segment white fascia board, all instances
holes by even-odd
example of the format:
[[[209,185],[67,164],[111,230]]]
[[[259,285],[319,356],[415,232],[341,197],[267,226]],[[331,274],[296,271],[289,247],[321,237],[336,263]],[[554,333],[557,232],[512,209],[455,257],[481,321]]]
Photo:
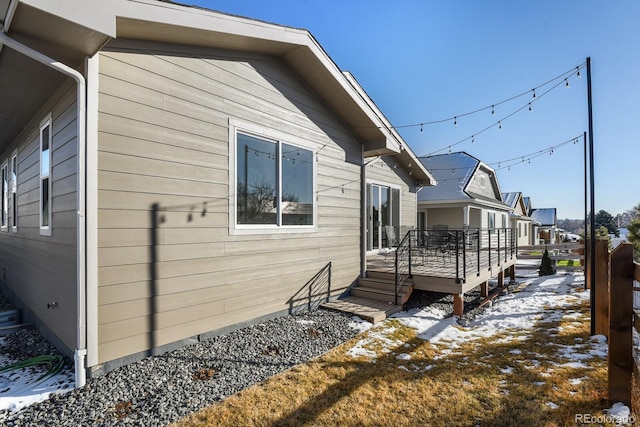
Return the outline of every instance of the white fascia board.
[[[77,0],[20,0],[20,3],[42,10],[50,14],[94,30],[111,37],[115,37],[116,25],[114,10],[115,1]]]

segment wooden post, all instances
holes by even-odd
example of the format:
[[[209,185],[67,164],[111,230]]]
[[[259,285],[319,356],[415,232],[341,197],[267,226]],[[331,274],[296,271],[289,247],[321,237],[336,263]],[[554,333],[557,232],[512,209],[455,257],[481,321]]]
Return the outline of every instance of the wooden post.
[[[591,289],[591,277],[590,270],[591,272],[590,251],[590,242],[588,238],[586,241],[584,252],[585,262],[585,289]]]
[[[454,315],[460,317],[462,317],[464,312],[464,294],[454,294],[454,304],[453,302],[454,308]]]
[[[609,401],[614,402],[621,402],[631,407],[631,380],[633,363],[632,358],[633,280],[634,267],[633,258],[633,246],[628,243],[622,243],[611,254],[610,314],[609,333],[608,374]]]
[[[599,239],[596,243],[596,261],[595,265],[596,271],[596,283],[595,289],[596,313],[595,334],[601,334],[608,337],[609,333],[609,288],[608,284],[609,280],[609,264],[608,241]]]
[[[510,281],[511,283],[515,283],[516,268],[515,264],[511,266],[509,270],[510,274]]]
[[[489,293],[489,283],[490,282],[486,281],[481,284],[481,297],[488,297]]]
[[[504,286],[504,270],[503,270],[499,272],[497,276],[498,283],[498,287],[502,289]]]

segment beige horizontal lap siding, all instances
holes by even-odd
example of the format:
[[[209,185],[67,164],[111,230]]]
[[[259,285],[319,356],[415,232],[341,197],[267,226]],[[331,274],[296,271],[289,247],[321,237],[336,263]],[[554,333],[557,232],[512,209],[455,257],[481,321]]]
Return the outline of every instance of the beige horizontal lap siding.
[[[68,355],[72,354],[75,347],[76,292],[77,154],[76,89],[72,82],[65,82],[45,104],[18,136],[8,150],[0,155],[0,161],[10,160],[13,153],[17,151],[18,171],[17,196],[18,224],[17,232],[0,230],[0,269],[5,275],[5,282],[11,293],[23,304],[23,321],[34,323],[46,337]],[[52,143],[51,180],[52,211],[51,236],[40,235],[40,150],[39,133],[40,123],[50,112],[51,116]],[[47,307],[54,303],[58,306],[53,309]]]
[[[98,189],[99,219],[98,246],[98,281],[99,363],[108,361],[291,308],[293,302],[301,305],[300,293],[309,294],[304,285],[331,261],[332,267],[331,296],[341,293],[356,279],[359,272],[360,212],[360,167],[345,160],[360,156],[360,144],[278,59],[231,52],[121,41],[100,53]],[[309,233],[229,235],[229,122],[230,118],[274,130],[310,144],[318,154],[316,163],[317,231]],[[160,206],[153,228],[152,205]]]
[[[400,202],[400,228],[401,238],[411,229],[417,225],[416,184],[415,180],[408,172],[405,168],[409,165],[403,165],[398,162],[394,156],[385,156],[381,160],[374,162],[367,166],[366,175],[368,183],[376,183],[390,186],[401,189]]]

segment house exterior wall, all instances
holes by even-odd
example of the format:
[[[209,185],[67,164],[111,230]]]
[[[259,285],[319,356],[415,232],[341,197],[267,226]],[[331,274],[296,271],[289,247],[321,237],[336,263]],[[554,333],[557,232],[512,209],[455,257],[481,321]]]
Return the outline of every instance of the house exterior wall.
[[[9,227],[0,229],[0,267],[5,292],[18,308],[22,309],[22,322],[35,323],[40,332],[61,351],[71,356],[76,345],[75,324],[76,317],[77,217],[77,148],[76,91],[75,84],[66,81],[36,114],[5,152],[0,155],[0,162],[10,161],[13,154],[17,154],[17,229],[11,229],[13,201],[8,197]],[[50,235],[40,234],[40,124],[50,113],[51,119],[51,212]]]
[[[495,191],[492,183],[492,179],[486,171],[480,169],[475,172],[473,177],[470,181],[467,187],[468,192],[472,193],[493,199],[497,199],[497,195]]]
[[[361,145],[280,60],[268,57],[190,47],[121,41],[108,45],[100,55],[98,183],[98,328],[99,364],[117,359],[290,309],[309,292],[305,284],[331,261],[331,296],[338,296],[359,276],[361,211],[360,200]],[[230,170],[230,121],[238,120],[305,141],[315,151],[316,207],[315,229],[309,232],[233,234],[230,223]],[[152,206],[156,203],[160,207],[154,223]]]
[[[530,231],[530,221],[516,220],[512,222],[512,226],[515,230],[517,238],[517,246],[523,246],[530,245],[531,240]]]
[[[416,186],[415,182],[407,172],[402,168],[397,166],[392,157],[388,157],[382,161],[374,163],[367,167],[366,172],[366,179],[368,183],[384,185],[400,189],[400,227],[398,239],[402,239],[405,234],[410,230],[416,227],[417,219],[417,209]]]
[[[464,225],[464,212],[462,207],[453,207],[449,208],[431,208],[427,209],[427,229],[430,229],[437,225],[447,225],[451,229],[462,229]]]

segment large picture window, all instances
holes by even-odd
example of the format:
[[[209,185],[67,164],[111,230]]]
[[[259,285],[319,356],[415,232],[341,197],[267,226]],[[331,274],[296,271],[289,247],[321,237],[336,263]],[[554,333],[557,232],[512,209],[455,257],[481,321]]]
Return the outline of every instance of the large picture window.
[[[51,118],[47,117],[41,124],[40,129],[40,230],[41,234],[47,235],[51,235],[51,182],[50,178],[51,172],[51,145],[52,140],[51,129]]]
[[[314,226],[314,174],[313,151],[277,140],[268,139],[241,132],[236,132],[236,222],[238,226],[255,226],[276,228],[281,227]]]

